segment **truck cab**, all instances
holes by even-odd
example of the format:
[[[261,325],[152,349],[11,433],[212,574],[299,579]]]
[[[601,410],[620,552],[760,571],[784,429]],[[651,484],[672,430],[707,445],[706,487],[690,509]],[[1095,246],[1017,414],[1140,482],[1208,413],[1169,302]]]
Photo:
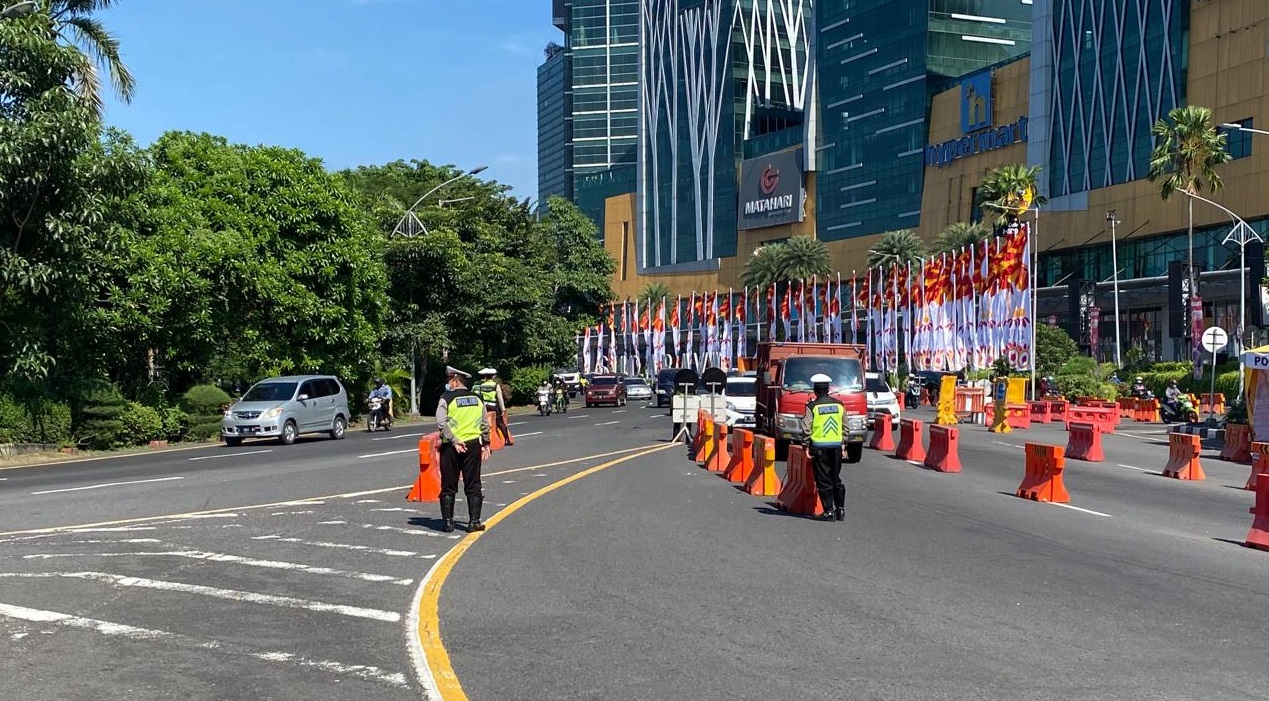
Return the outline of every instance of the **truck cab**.
[[[758,378],[756,422],[758,432],[770,436],[783,443],[801,438],[801,421],[807,403],[815,397],[810,379],[815,374],[823,373],[832,378],[829,394],[844,404],[847,419],[843,439],[846,449],[846,462],[855,463],[861,459],[867,428],[867,402],[864,383],[866,350],[863,346],[844,344],[770,342],[758,345]]]

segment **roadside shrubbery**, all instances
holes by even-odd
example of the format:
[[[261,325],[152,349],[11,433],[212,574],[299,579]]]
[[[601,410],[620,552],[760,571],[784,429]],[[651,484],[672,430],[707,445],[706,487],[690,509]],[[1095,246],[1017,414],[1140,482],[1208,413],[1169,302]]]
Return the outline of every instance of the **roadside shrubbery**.
[[[197,385],[186,392],[183,398],[184,409],[189,413],[189,437],[198,440],[204,440],[218,434],[223,416],[223,407],[231,403],[232,399],[228,393],[213,385]]]
[[[0,443],[37,443],[59,445],[68,445],[72,439],[71,427],[72,419],[70,408],[65,404],[46,403],[38,407],[35,412],[4,395],[0,395]]]
[[[509,383],[510,389],[510,396],[505,399],[513,405],[536,405],[537,399],[537,389],[543,381],[549,378],[554,368],[548,365],[537,365],[516,369],[512,375]],[[507,388],[504,384],[504,393]]]

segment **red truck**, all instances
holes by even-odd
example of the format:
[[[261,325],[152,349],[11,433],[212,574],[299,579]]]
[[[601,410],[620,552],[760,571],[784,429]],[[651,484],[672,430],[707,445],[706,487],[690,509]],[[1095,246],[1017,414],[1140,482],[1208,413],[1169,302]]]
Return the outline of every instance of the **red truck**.
[[[855,463],[860,461],[867,428],[867,404],[864,384],[866,356],[866,347],[859,345],[822,343],[764,342],[758,346],[757,368],[758,380],[756,422],[757,432],[776,438],[779,443],[801,437],[801,421],[807,404],[814,396],[810,378],[822,372],[833,379],[829,394],[843,403],[847,417],[844,435],[847,462]]]

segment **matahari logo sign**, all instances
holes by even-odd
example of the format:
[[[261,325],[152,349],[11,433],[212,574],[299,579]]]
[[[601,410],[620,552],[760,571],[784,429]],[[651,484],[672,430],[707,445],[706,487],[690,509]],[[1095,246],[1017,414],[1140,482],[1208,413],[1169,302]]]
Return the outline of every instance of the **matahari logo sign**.
[[[803,185],[802,150],[798,148],[748,160],[742,163],[739,199],[739,228],[743,230],[800,222],[804,219],[803,203],[804,197]]]
[[[779,182],[779,170],[768,164],[763,171],[760,186],[761,192],[765,195],[770,195],[777,189]]]

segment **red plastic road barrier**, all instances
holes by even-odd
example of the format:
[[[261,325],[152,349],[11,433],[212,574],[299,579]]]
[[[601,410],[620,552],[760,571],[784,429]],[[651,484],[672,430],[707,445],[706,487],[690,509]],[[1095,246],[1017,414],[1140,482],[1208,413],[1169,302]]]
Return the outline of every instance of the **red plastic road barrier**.
[[[1038,423],[1050,423],[1052,416],[1052,405],[1047,401],[1033,401],[1028,403],[1031,420]]]
[[[745,483],[744,490],[748,494],[756,496],[777,496],[781,491],[782,485],[775,469],[775,439],[770,436],[754,436],[753,455],[754,464],[753,469]]]
[[[1199,460],[1201,449],[1201,440],[1199,436],[1177,433],[1169,433],[1169,460],[1162,473],[1165,476],[1183,480],[1190,480],[1194,481],[1205,480],[1205,475]]]
[[[875,420],[872,435],[868,448],[884,451],[891,451],[895,449],[895,444],[893,438],[893,424],[888,413],[880,416]]]
[[[1123,397],[1116,400],[1117,409],[1119,418],[1132,420],[1135,416],[1136,406],[1136,399],[1131,397]]]
[[[696,429],[693,435],[690,450],[690,458],[694,461],[700,463],[705,444],[705,435],[706,413],[704,410],[698,410],[697,422]]]
[[[1247,546],[1269,551],[1269,479],[1257,480],[1255,506],[1250,509],[1250,513],[1254,515],[1254,519],[1245,542]]]
[[[1259,481],[1259,477],[1263,475],[1269,474],[1269,442],[1258,442],[1251,442],[1251,449],[1250,453],[1252,460],[1250,474],[1245,486],[1246,490],[1255,490]]]
[[[731,456],[729,463],[721,476],[733,483],[744,484],[748,479],[754,464],[753,456],[754,450],[754,435],[752,431],[745,429],[736,429],[732,433]]]
[[[1095,423],[1099,425],[1104,433],[1115,433],[1115,428],[1117,412],[1117,408],[1081,406],[1072,406],[1067,409],[1066,416],[1068,427],[1070,422]]]
[[[407,501],[418,502],[438,502],[441,483],[439,461],[439,431],[423,436],[418,443],[418,455],[419,473],[415,483],[407,496]]]
[[[709,471],[720,474],[724,472],[730,462],[730,455],[728,450],[727,439],[729,428],[727,424],[718,421],[715,426],[714,445],[706,467]]]
[[[1068,423],[1069,436],[1065,453],[1066,457],[1084,461],[1101,462],[1105,460],[1102,445],[1102,429],[1100,424],[1073,421]]]
[[[1251,463],[1251,429],[1249,425],[1243,424],[1227,424],[1225,428],[1225,443],[1220,455],[1221,459],[1246,464]]]
[[[811,460],[803,446],[799,445],[791,445],[788,450],[788,459],[784,481],[776,502],[777,509],[793,514],[818,515],[824,513],[814,482]]]
[[[961,465],[958,454],[958,429],[934,424],[930,429],[930,439],[929,452],[923,462],[924,466],[940,472],[951,473],[961,473]]]
[[[895,456],[904,460],[923,462],[925,455],[922,434],[923,423],[919,420],[901,419],[900,424],[900,440],[895,452]]]
[[[1210,412],[1221,414],[1225,413],[1225,396],[1221,393],[1211,394],[1207,393],[1203,393],[1199,395],[1198,410],[1200,414],[1206,414]]]
[[[1026,442],[1025,475],[1016,493],[1018,497],[1045,502],[1069,503],[1070,499],[1063,482],[1064,462],[1064,451],[1062,447]]]
[[[1048,400],[1050,405],[1050,412],[1052,421],[1056,422],[1060,421],[1065,422],[1067,410],[1069,403],[1064,400]]]
[[[1162,421],[1160,414],[1160,403],[1158,399],[1148,400],[1139,399],[1136,404],[1136,410],[1134,418],[1135,422],[1142,422],[1161,423]]]
[[[1029,408],[1026,404],[1014,405],[1006,405],[1006,423],[1013,429],[1029,429],[1031,425],[1031,413]]]

